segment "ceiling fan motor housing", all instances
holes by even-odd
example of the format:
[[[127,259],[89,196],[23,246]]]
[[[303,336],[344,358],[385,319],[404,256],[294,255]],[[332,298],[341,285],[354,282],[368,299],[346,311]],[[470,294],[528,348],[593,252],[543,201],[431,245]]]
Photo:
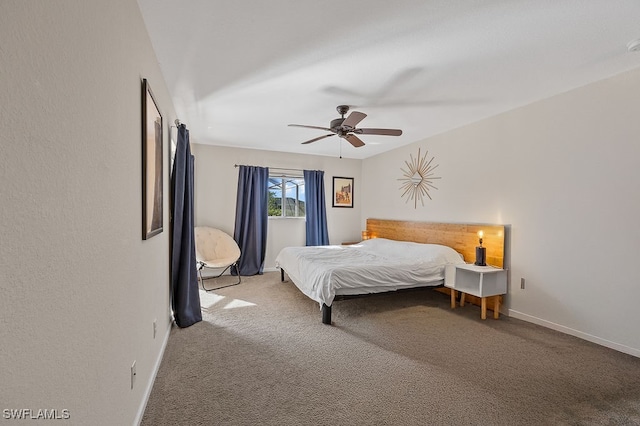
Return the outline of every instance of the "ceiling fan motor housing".
[[[345,119],[344,115],[349,111],[349,106],[347,105],[340,105],[336,108],[337,112],[343,117],[332,120],[330,124],[330,128],[335,132],[338,133]]]
[[[332,120],[330,124],[330,128],[333,130],[336,130],[340,128],[345,119],[346,118],[337,118],[333,120]]]

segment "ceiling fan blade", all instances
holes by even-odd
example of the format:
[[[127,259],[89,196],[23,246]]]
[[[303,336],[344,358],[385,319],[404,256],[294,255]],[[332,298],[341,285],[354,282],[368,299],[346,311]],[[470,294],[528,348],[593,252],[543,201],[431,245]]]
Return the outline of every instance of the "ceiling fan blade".
[[[359,129],[354,129],[352,133],[362,134],[377,135],[398,136],[402,135],[402,130],[396,129],[389,129],[367,128],[361,128]]]
[[[305,125],[290,124],[287,126],[291,127],[295,127],[308,128],[322,130],[328,131],[332,131],[332,129],[324,127],[313,126]]]
[[[352,145],[357,148],[357,147],[361,147],[365,145],[363,141],[353,134],[347,134],[345,137],[346,140]]]
[[[366,114],[356,111],[352,111],[349,116],[343,121],[342,126],[345,126],[355,128],[355,126],[367,116]]]
[[[323,139],[332,136],[336,135],[333,133],[331,134],[330,134],[322,136],[309,140],[305,142],[302,142],[302,144],[307,144]]]

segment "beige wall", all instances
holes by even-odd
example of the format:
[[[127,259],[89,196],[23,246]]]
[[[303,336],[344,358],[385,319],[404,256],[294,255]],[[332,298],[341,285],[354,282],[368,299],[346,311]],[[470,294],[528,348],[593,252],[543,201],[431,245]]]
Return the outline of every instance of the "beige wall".
[[[169,291],[168,173],[165,169],[164,232],[147,241],[141,241],[141,78],[148,78],[165,119],[165,143],[175,115],[136,1],[122,0],[108,2],[3,0],[0,4],[0,130],[2,150],[0,157],[0,343],[0,409],[44,409],[69,410],[70,424],[121,425],[133,424],[141,413],[169,328]],[[134,389],[130,389],[130,366],[137,361],[137,377]],[[153,337],[153,319],[158,321],[157,337]]]
[[[640,287],[635,265],[640,233],[637,221],[640,216],[640,142],[640,70],[635,70],[378,156],[363,161],[362,178],[366,183],[363,194],[362,223],[368,217],[416,220],[507,224],[511,226],[511,251],[510,292],[507,298],[507,306],[511,315],[554,328],[640,357],[640,336],[636,324],[640,323]],[[401,198],[396,179],[401,177],[400,166],[419,149],[428,151],[439,165],[436,175],[441,177],[431,200],[416,209]],[[522,276],[526,279],[525,290],[519,289]]]

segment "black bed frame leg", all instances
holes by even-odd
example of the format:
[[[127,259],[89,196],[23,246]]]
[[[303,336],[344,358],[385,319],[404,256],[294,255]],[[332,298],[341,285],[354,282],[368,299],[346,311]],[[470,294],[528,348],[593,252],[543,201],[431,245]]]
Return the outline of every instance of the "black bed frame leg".
[[[328,305],[324,304],[322,306],[322,323],[325,324],[331,325],[331,306],[326,306]]]
[[[322,304],[322,323],[325,324],[331,325],[331,306],[327,306],[326,304]],[[283,282],[285,281],[285,277],[284,276],[285,272],[283,268],[280,268],[281,281]]]

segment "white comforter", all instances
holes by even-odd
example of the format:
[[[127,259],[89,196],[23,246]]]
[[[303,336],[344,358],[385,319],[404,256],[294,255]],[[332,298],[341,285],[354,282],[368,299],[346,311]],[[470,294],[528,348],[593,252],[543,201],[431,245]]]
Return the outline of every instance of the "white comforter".
[[[396,241],[378,238],[364,241],[358,244],[342,246],[291,247],[283,248],[276,258],[276,266],[284,270],[297,287],[306,295],[320,304],[331,305],[336,295],[348,295],[385,292],[404,288],[439,285],[444,280],[444,265],[464,263],[462,256],[450,247],[438,245]]]

